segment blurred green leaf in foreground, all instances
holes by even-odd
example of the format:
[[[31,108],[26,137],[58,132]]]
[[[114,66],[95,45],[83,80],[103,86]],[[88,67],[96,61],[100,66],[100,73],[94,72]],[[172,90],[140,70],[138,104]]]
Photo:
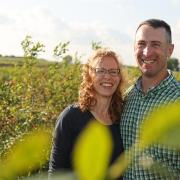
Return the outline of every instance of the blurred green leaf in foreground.
[[[112,144],[111,135],[107,127],[95,121],[92,121],[82,133],[77,142],[74,153],[74,162],[75,172],[77,175],[78,179],[83,180],[101,180],[105,179],[108,166],[112,151]]]
[[[48,154],[50,147],[51,138],[50,133],[46,131],[48,130],[43,129],[39,129],[32,132],[28,134],[23,137],[12,147],[7,155],[7,157],[0,162],[0,170],[1,168],[0,175],[0,179],[8,179],[12,180],[13,179],[17,179],[17,177],[28,173],[39,168],[44,164],[46,163]]]
[[[180,134],[180,110],[179,112],[180,102],[177,102],[160,108],[151,113],[142,124],[140,131],[140,137],[130,150],[121,155],[117,161],[112,165],[108,172],[108,166],[112,151],[112,142],[110,133],[107,128],[96,121],[91,122],[80,136],[77,142],[74,152],[74,173],[56,175],[54,179],[64,179],[71,180],[69,179],[88,180],[103,180],[108,178],[110,179],[114,179],[125,171],[128,166],[132,163],[134,158],[140,154],[134,154],[143,152],[146,148],[156,143],[168,146],[174,148],[178,151],[180,151],[180,140],[179,142]],[[1,160],[0,165],[0,180],[5,180],[3,179],[11,180],[32,171],[46,163],[48,154],[50,149],[51,136],[45,129],[34,131],[21,138],[19,142],[12,148],[5,159]],[[166,169],[162,165],[152,161],[150,165],[155,168],[158,169],[159,173],[166,173]],[[36,179],[43,179],[48,176],[43,174],[41,175],[29,177],[29,179],[35,180]],[[134,150],[134,148],[139,148],[140,152]],[[172,173],[172,179],[177,176]],[[145,167],[149,162],[144,162]],[[145,157],[145,161],[149,159]]]
[[[147,148],[153,144],[159,144],[164,145],[170,148],[172,148],[180,152],[180,140],[179,142],[180,136],[180,113],[179,109],[180,105],[180,101],[175,102],[177,103],[172,103],[168,105],[162,106],[156,110],[152,112],[142,124],[140,128],[140,137],[137,141],[131,148],[128,152],[126,152],[119,157],[116,163],[111,166],[109,173],[112,178],[115,178],[124,172],[129,165],[133,162],[133,158],[137,156]],[[151,161],[148,161],[148,157],[144,157],[145,161],[147,161],[142,164],[149,167],[152,166],[152,168],[158,168],[159,173],[162,173],[161,172],[165,174],[167,169],[164,168],[163,165],[156,162]],[[141,151],[134,151],[135,148],[137,148]]]
[[[141,134],[139,142],[139,145],[142,150],[153,143],[158,143],[167,145],[170,147],[175,148],[180,150],[180,139],[179,141],[180,135],[180,102],[179,102],[168,105],[164,106],[163,107],[162,105],[160,109],[156,110],[151,114],[149,116],[142,125],[141,130]]]

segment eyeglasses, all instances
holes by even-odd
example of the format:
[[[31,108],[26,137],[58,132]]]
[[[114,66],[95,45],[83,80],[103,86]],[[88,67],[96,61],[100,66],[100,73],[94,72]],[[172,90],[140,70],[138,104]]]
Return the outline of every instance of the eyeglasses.
[[[101,75],[105,75],[107,73],[111,75],[112,76],[118,76],[120,73],[120,69],[111,69],[99,68],[95,68],[91,67],[91,69],[96,73],[94,74]]]

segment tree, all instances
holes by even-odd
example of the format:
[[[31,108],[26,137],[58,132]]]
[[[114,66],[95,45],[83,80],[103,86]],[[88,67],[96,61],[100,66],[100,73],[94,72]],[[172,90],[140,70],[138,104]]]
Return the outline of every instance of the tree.
[[[102,42],[101,41],[97,42],[92,41],[91,46],[93,50],[98,50],[96,49],[102,48]]]
[[[65,57],[68,50],[68,46],[70,43],[70,41],[68,41],[64,43],[62,42],[61,42],[57,45],[55,47],[53,51],[53,55],[58,58],[63,59],[65,58],[63,57]]]
[[[45,46],[41,43],[39,42],[35,43],[32,41],[32,37],[28,35],[27,35],[23,41],[21,43],[24,53],[24,57],[31,58],[37,58],[37,57],[40,52],[44,52],[45,50],[44,51]]]
[[[170,58],[168,61],[168,69],[175,71],[179,71],[179,60],[176,58]]]

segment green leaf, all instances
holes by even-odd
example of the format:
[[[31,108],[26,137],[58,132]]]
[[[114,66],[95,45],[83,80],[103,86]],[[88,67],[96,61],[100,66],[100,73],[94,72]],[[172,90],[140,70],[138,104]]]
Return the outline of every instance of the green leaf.
[[[180,140],[179,142],[180,133],[179,128],[180,130],[180,112],[179,108],[180,106],[180,102],[176,102],[165,106],[163,106],[159,109],[153,112],[144,122],[141,127],[141,131],[140,136],[139,145],[141,149],[142,150],[153,143],[158,143],[167,145],[175,148],[180,149]]]
[[[122,175],[128,166],[131,162],[131,160],[133,157],[132,150],[130,150],[130,151],[122,153],[118,158],[115,163],[113,163],[109,169],[108,173],[109,177],[113,178],[111,179],[116,179],[121,175]],[[128,152],[128,157],[127,155]]]
[[[107,171],[108,166],[112,151],[112,144],[111,135],[109,131],[106,126],[102,125],[99,123],[93,120],[81,134],[79,138],[75,147],[74,154],[74,163],[75,171],[80,180],[85,180],[83,179],[90,180],[101,180],[105,178]]]
[[[7,155],[7,158],[2,161],[0,167],[1,171],[0,172],[0,178],[2,177],[6,179],[12,179],[17,176],[28,172],[34,170],[39,167],[47,161],[47,152],[48,152],[50,148],[50,144],[51,140],[50,135],[47,131],[43,130],[37,130],[28,134],[19,141],[15,145]]]
[[[133,161],[136,155],[136,153],[141,153],[138,151],[135,153],[134,149],[140,148],[139,150],[143,151],[146,147],[154,143],[158,143],[166,145],[169,147],[172,147],[176,149],[180,149],[180,140],[179,142],[180,134],[180,113],[179,109],[180,105],[180,102],[176,102],[165,106],[163,106],[159,109],[151,113],[141,126],[140,131],[140,138],[129,150],[122,154],[121,155],[118,159],[110,168],[109,173],[110,177],[115,178],[122,174],[125,170]],[[158,164],[158,169],[159,173],[165,173],[167,170],[162,166],[161,168],[161,165],[154,162],[150,165],[156,169]],[[146,160],[144,161],[147,165],[149,163],[146,158]]]

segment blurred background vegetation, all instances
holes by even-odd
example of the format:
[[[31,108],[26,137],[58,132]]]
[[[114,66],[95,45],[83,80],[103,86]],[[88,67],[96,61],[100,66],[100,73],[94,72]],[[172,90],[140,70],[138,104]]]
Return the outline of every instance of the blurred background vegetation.
[[[77,101],[78,95],[78,90],[81,80],[81,71],[82,63],[81,58],[76,52],[74,55],[70,55],[68,49],[69,42],[61,42],[53,49],[53,55],[57,58],[57,62],[48,61],[38,58],[39,53],[43,53],[45,48],[43,44],[39,42],[33,42],[31,36],[26,36],[21,44],[24,52],[24,57],[4,56],[0,55],[0,131],[0,158],[2,161],[7,158],[12,150],[15,143],[20,140],[23,141],[23,137],[33,130],[40,128],[45,128],[50,137],[57,118],[60,112],[68,105]],[[133,84],[140,74],[140,73],[137,67],[124,66],[126,77],[126,88]],[[169,60],[168,64],[178,81],[180,81],[180,73],[178,70],[179,65],[177,59],[175,58]],[[35,172],[42,170],[47,170],[47,165],[50,147],[44,154],[46,155],[46,161],[42,163],[38,162],[41,164],[40,168],[35,170]],[[92,42],[92,49],[96,49],[102,46],[100,42]],[[32,172],[30,168],[26,175],[29,176]],[[38,161],[42,161],[40,157]]]

